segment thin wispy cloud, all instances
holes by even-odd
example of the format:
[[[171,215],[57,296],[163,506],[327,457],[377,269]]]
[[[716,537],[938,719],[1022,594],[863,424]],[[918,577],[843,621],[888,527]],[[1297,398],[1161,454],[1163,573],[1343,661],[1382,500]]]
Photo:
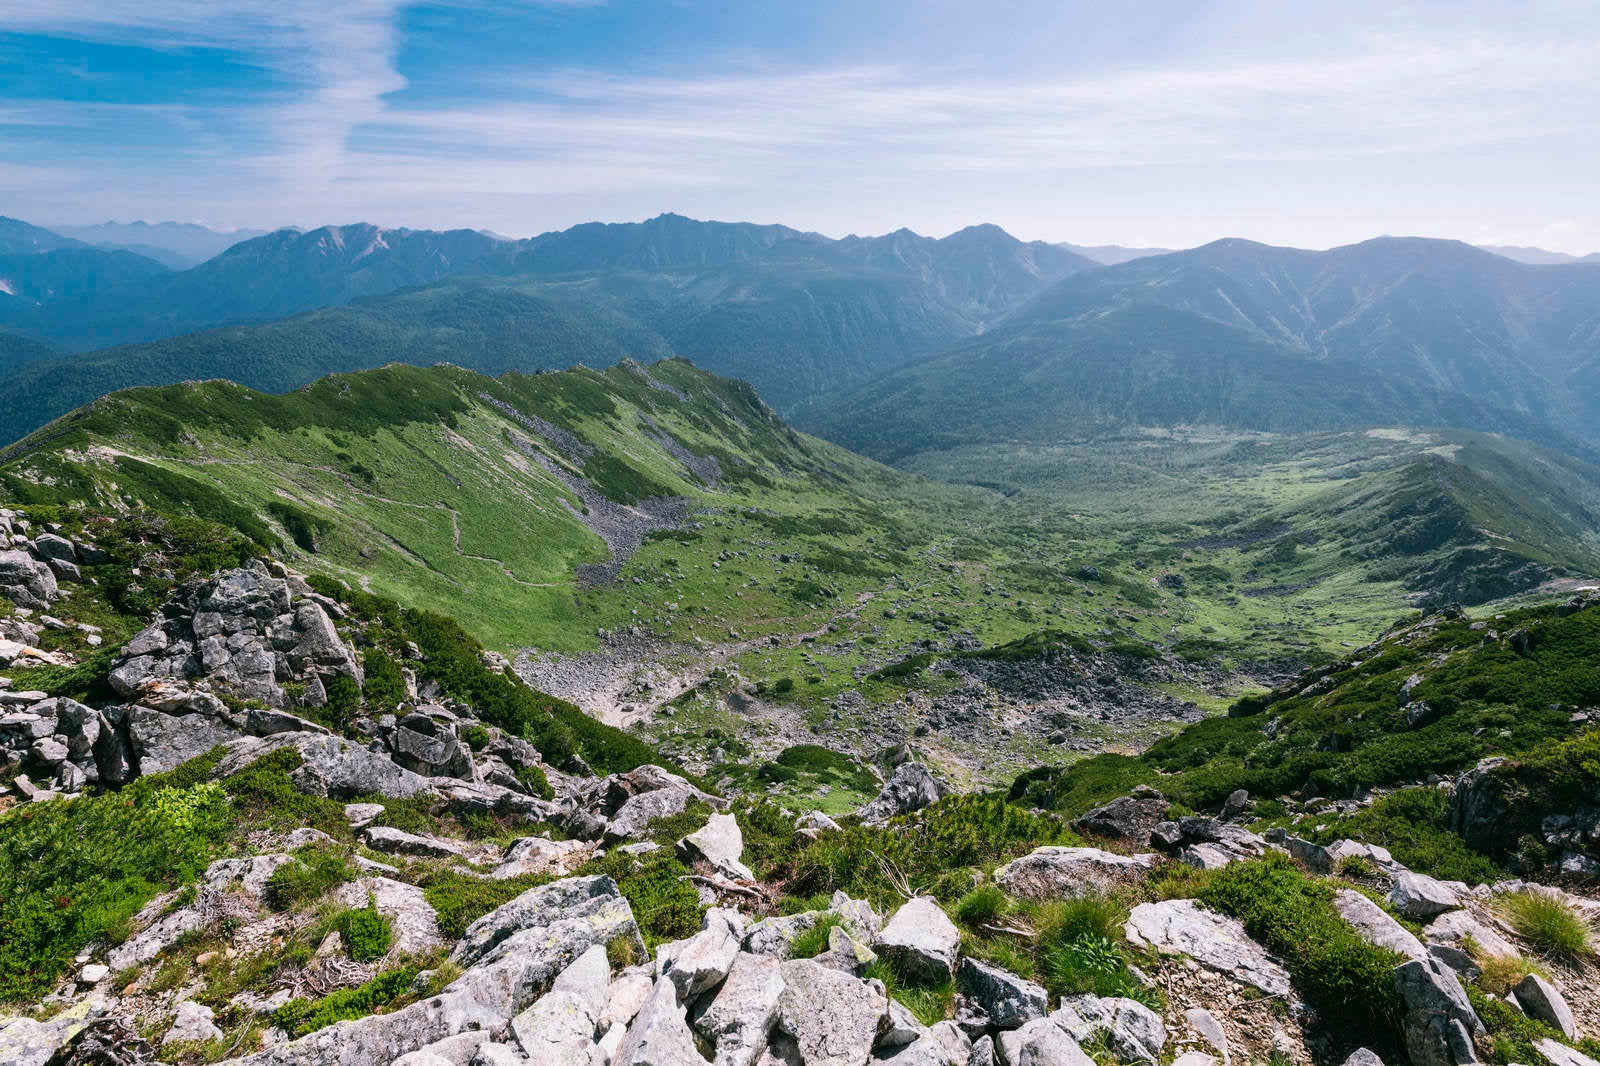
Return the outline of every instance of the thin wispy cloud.
[[[1473,25],[1381,24],[1370,33],[1327,42],[1288,42],[1266,54],[1124,55],[1115,63],[1010,70],[1004,63],[909,62],[890,45],[874,63],[756,54],[723,41],[699,63],[677,54],[572,63],[547,47],[539,64],[520,62],[515,40],[498,51],[466,49],[454,92],[429,91],[440,70],[406,56],[430,23],[401,1],[245,3],[14,0],[0,11],[0,30],[170,49],[217,48],[272,72],[278,83],[254,100],[208,109],[203,100],[138,114],[178,130],[167,150],[173,160],[204,163],[179,178],[185,202],[233,223],[373,219],[389,223],[469,224],[519,232],[654,206],[728,215],[753,211],[816,228],[867,229],[988,217],[1040,219],[1029,235],[1132,240],[1135,234],[1049,231],[1067,221],[1051,190],[1103,197],[1107,218],[1133,210],[1127,198],[1145,184],[1176,199],[1235,171],[1244,218],[1266,175],[1313,183],[1333,172],[1373,181],[1389,160],[1410,160],[1392,180],[1398,206],[1423,174],[1450,174],[1449,159],[1532,151],[1594,161],[1600,129],[1600,28],[1578,33],[1565,12],[1558,33],[1480,32]],[[0,144],[56,122],[113,128],[115,103],[0,99]],[[103,149],[49,161],[68,190],[95,184]],[[563,17],[583,17],[590,0],[553,0],[525,6],[552,14],[529,33],[560,34]],[[130,174],[119,197],[161,199],[164,177]],[[1568,241],[1600,243],[1600,224],[1565,212]],[[423,9],[470,21],[474,5],[462,0]],[[870,223],[886,201],[911,215]],[[1187,236],[1156,231],[1140,238],[1173,243]],[[1528,219],[1525,230],[1547,232],[1552,219]],[[1380,209],[1372,228],[1390,228]]]

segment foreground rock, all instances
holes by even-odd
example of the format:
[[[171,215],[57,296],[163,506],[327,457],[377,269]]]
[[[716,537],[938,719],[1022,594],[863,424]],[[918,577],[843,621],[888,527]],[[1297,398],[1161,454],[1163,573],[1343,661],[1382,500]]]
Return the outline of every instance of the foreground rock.
[[[615,940],[632,941],[637,952],[644,952],[632,911],[609,877],[585,877],[556,882],[527,892],[473,923],[451,957],[468,969],[439,994],[394,1012],[341,1023],[240,1060],[253,1066],[320,1066],[327,1063],[392,1062],[400,1057],[470,1030],[501,1030],[551,988],[557,977],[594,946],[604,947]]]
[[[1284,996],[1291,990],[1289,973],[1248,935],[1237,920],[1206,909],[1194,900],[1177,899],[1161,902],[1140,904],[1133,909],[1125,926],[1125,935],[1137,947],[1147,947],[1165,954],[1185,955],[1218,972],[1274,996]]]
[[[953,975],[960,946],[960,932],[933,897],[918,897],[909,901],[898,910],[873,942],[873,949],[891,961],[901,973],[913,980],[933,981],[946,980]]]
[[[995,871],[994,879],[1006,892],[1016,897],[1038,901],[1045,901],[1108,891],[1145,877],[1157,858],[1153,855],[1125,856],[1091,847],[1045,846],[1000,867]]]

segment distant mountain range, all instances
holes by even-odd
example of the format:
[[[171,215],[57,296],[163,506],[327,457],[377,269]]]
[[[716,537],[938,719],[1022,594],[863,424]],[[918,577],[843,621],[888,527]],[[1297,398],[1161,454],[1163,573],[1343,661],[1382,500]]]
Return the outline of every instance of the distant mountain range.
[[[187,269],[215,256],[241,241],[265,235],[268,231],[256,229],[219,231],[194,223],[163,222],[149,223],[142,221],[120,223],[108,222],[93,225],[52,227],[55,233],[101,249],[130,251],[153,259],[174,270]]]
[[[0,416],[0,436],[11,439],[107,390],[221,375],[263,389],[289,389],[326,373],[400,361],[423,363],[445,360],[487,371],[542,369],[677,354],[755,384],[779,408],[979,333],[1051,283],[1094,264],[1050,244],[1021,242],[994,226],[977,226],[936,241],[904,230],[881,237],[832,240],[785,227],[696,221],[668,214],[644,223],[584,226],[525,240],[506,240],[473,231],[386,230],[366,225],[277,232],[246,241],[194,269],[174,273],[130,253],[73,249],[94,260],[83,271],[96,280],[116,265],[136,276],[123,283],[88,287],[74,300],[35,284],[13,303],[0,302],[0,326],[44,336],[64,348],[96,351],[28,366],[0,382],[13,401]],[[11,268],[13,277],[30,278],[53,253],[34,254]],[[107,348],[114,342],[147,337],[170,338]],[[272,321],[204,330],[208,323]]]
[[[1493,430],[1580,450],[1600,447],[1600,265],[1530,267],[1454,241],[1386,238],[1323,252],[1278,248],[1235,239],[1080,274],[1053,285],[983,335],[879,376],[866,386],[813,401],[796,417],[800,424],[873,456],[891,459],[976,441],[1065,439],[1126,425],[1217,424],[1274,431],[1384,424],[1452,426]]]
[[[1085,246],[1062,242],[1059,246],[1076,254],[1082,255],[1102,265],[1116,265],[1148,256],[1170,254],[1174,249],[1162,248],[1140,248],[1115,245],[1105,245]]]
[[[1486,246],[1480,246],[1484,250],[1520,262],[1532,265],[1565,265],[1577,263],[1600,263],[1600,253],[1593,253],[1583,256],[1576,256],[1535,247],[1515,246]]]

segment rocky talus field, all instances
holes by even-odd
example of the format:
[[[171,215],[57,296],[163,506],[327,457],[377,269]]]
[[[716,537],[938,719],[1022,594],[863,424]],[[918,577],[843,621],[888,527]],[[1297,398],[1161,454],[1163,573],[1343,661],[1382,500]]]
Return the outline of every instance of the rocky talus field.
[[[814,781],[846,771],[866,801],[844,812],[753,779],[709,781],[649,742],[536,688],[449,618],[291,568],[236,532],[196,518],[12,510],[1,513],[0,761],[10,788],[0,818],[0,1055],[7,1065],[193,1063],[611,1066],[1044,1066],[1110,1063],[1588,1064],[1600,1051],[1600,964],[1595,954],[1600,864],[1600,599],[1586,593],[1480,617],[1453,607],[1407,618],[1364,647],[1186,726],[1141,754],[1106,753],[1021,774],[1007,791],[959,792],[910,738],[840,770],[820,742],[781,763]]]

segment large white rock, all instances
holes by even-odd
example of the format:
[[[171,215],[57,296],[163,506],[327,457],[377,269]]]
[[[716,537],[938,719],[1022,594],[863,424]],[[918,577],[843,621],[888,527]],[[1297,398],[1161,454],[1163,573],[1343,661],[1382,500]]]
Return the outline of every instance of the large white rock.
[[[1335,893],[1334,904],[1336,909],[1367,943],[1401,954],[1413,960],[1427,957],[1427,950],[1419,940],[1367,896],[1352,889],[1340,889]]]
[[[1125,934],[1134,946],[1153,949],[1165,954],[1187,955],[1203,965],[1274,996],[1285,996],[1290,990],[1290,975],[1267,951],[1249,937],[1241,923],[1203,907],[1194,900],[1177,899],[1137,905],[1125,925]]]
[[[702,828],[677,841],[677,850],[681,858],[688,862],[703,860],[724,876],[736,880],[755,881],[754,874],[741,861],[743,846],[742,833],[733,814],[713,813]]]
[[[183,1042],[205,1042],[221,1039],[223,1035],[222,1030],[214,1024],[214,1012],[209,1008],[191,1000],[185,1000],[178,1005],[174,1022],[161,1041],[163,1046]]]
[[[1048,1012],[1048,994],[1043,987],[997,966],[970,957],[962,958],[957,974],[957,989],[973,1006],[982,1010],[992,1028],[1014,1029],[1034,1019],[1044,1017]]]
[[[699,1053],[685,1017],[685,1007],[679,1002],[676,989],[671,981],[657,981],[652,994],[630,1027],[612,1061],[612,1066],[705,1066],[705,1060]]]
[[[1458,892],[1447,884],[1430,877],[1410,871],[1403,871],[1396,874],[1389,899],[1396,910],[1406,917],[1418,920],[1425,920],[1462,906]]]
[[[589,949],[557,977],[549,992],[511,1020],[511,1029],[516,1041],[529,1060],[545,1066],[604,1066],[597,1057],[595,1038],[596,1023],[606,1004],[610,980],[609,967],[604,946],[596,945]]]
[[[953,975],[960,947],[960,932],[933,897],[916,897],[900,907],[878,935],[871,947],[895,965],[900,972],[912,979],[947,979]]]
[[[999,1060],[1006,1066],[1093,1066],[1093,1061],[1065,1031],[1048,1018],[1032,1020],[1016,1030],[1001,1032],[995,1039]]]
[[[1155,862],[1155,855],[1126,856],[1090,847],[1043,846],[996,869],[994,876],[996,882],[1012,896],[1038,901],[1047,901],[1105,891],[1143,878]]]
[[[806,960],[792,960],[780,964],[785,987],[781,995],[772,1044],[779,1060],[793,1066],[864,1066],[888,1013],[887,999],[878,986]]]
[[[742,918],[737,912],[714,908],[707,912],[702,931],[689,938],[660,946],[657,955],[658,976],[673,983],[677,987],[680,1000],[687,1003],[695,996],[716,986],[726,977],[739,950],[743,931]]]
[[[723,983],[693,1020],[694,1027],[714,1050],[714,1066],[752,1066],[765,1048],[785,985],[778,959],[741,952],[735,958]]]

